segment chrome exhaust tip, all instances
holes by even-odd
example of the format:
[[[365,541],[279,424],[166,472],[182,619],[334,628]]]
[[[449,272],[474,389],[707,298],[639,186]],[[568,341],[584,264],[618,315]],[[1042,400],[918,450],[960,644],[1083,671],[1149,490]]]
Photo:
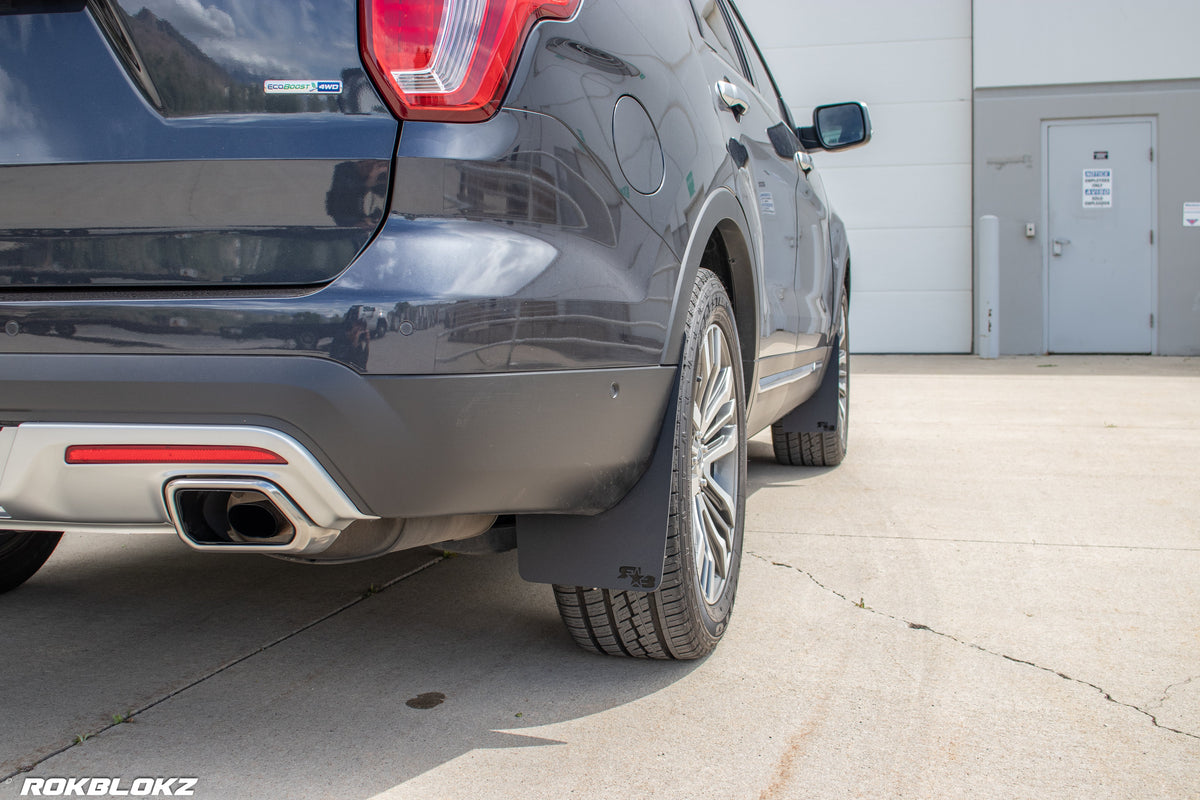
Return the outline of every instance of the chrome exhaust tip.
[[[318,553],[328,548],[340,534],[339,530],[319,527],[273,482],[257,479],[223,479],[179,478],[166,483],[164,494],[171,521],[181,539],[192,548],[203,551],[228,551],[300,554]]]
[[[225,517],[231,538],[243,542],[273,542],[286,543],[291,541],[294,536],[295,529],[278,508],[264,496],[257,492],[230,492],[226,498],[222,492],[212,495],[219,501],[225,499]]]

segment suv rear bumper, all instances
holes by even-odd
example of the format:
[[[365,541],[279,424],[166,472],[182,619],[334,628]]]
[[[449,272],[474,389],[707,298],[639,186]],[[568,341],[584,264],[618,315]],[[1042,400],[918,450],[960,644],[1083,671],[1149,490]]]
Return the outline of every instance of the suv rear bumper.
[[[207,426],[275,435],[295,443],[299,457],[329,479],[326,491],[345,493],[338,519],[377,517],[423,517],[465,514],[596,513],[612,507],[631,489],[648,465],[663,419],[676,368],[671,366],[468,375],[366,376],[326,359],[305,357],[2,354],[0,358],[0,426],[49,422],[68,432],[96,425],[124,426],[144,437],[148,426]],[[9,457],[1,485],[18,480],[22,466]],[[154,521],[132,517],[110,521],[131,530]],[[194,476],[195,472],[170,471],[173,477]]]

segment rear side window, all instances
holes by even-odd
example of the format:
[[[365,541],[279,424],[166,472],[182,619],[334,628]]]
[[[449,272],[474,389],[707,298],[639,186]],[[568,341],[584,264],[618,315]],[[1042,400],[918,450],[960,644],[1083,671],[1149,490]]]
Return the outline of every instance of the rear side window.
[[[739,32],[742,46],[741,50],[752,73],[751,79],[765,99],[769,102],[773,101],[778,107],[782,118],[790,122],[790,114],[783,103],[769,69],[766,65],[759,52],[756,43],[745,26],[736,8],[731,7],[734,24]]]
[[[746,72],[745,64],[740,55],[740,51],[720,4],[719,0],[693,0],[703,35],[729,64],[734,66],[749,80],[754,81]]]

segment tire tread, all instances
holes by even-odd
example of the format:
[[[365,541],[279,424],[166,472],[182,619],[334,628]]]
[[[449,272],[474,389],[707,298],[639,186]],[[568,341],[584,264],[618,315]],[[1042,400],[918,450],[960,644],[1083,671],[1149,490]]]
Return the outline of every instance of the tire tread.
[[[773,451],[777,462],[781,464],[795,466],[832,467],[841,463],[846,454],[840,430],[811,433],[795,433],[784,431],[780,423],[776,422],[771,426]],[[843,347],[844,339],[848,334],[848,285],[842,297],[841,317],[843,326],[836,343],[837,348]],[[839,369],[838,364],[836,360],[826,368]],[[840,421],[839,424],[848,424],[848,420]]]

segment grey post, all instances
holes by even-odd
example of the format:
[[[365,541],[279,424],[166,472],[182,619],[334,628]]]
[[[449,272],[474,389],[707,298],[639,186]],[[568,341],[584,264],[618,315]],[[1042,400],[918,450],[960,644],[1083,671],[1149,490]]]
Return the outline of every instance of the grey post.
[[[998,315],[999,295],[999,221],[997,216],[985,215],[979,218],[978,231],[978,304],[976,349],[979,356],[983,358],[994,359],[999,357],[999,319]]]

